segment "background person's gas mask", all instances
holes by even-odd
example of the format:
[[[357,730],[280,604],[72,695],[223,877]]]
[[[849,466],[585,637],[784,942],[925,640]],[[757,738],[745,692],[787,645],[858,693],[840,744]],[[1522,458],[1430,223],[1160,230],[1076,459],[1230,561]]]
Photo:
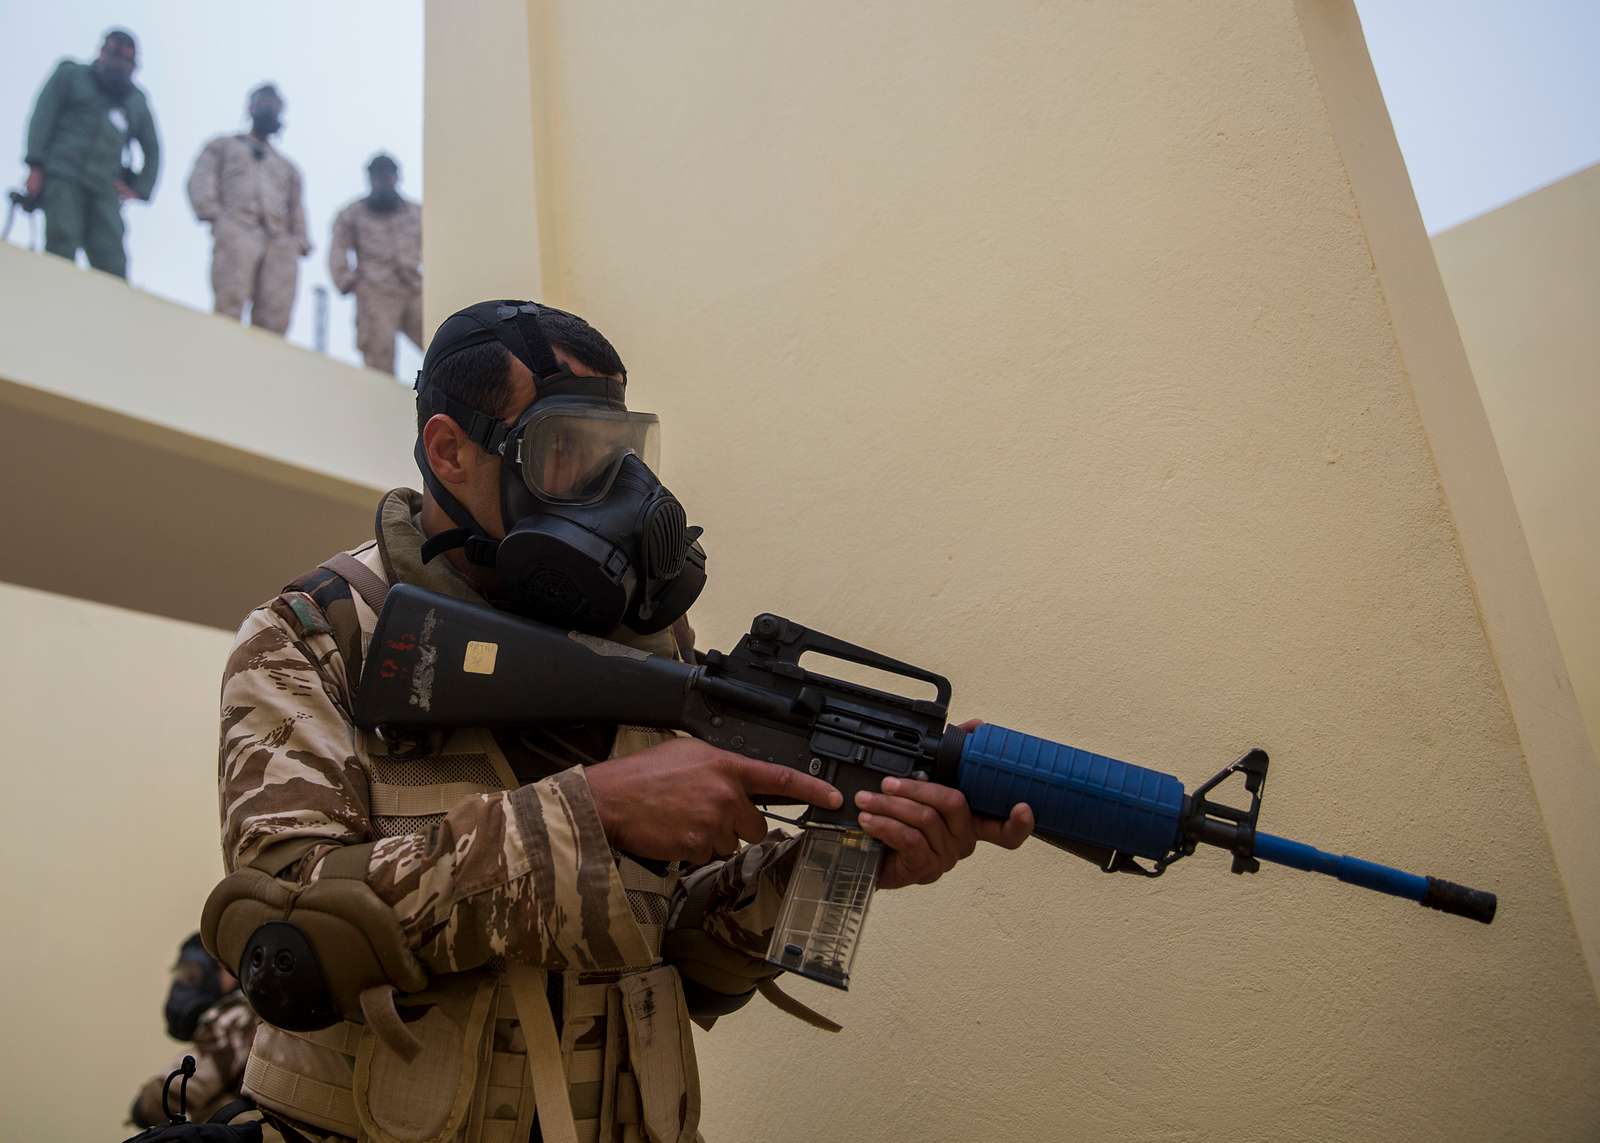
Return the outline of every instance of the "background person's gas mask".
[[[200,1019],[208,1009],[224,996],[219,965],[204,949],[197,932],[185,940],[180,948],[178,960],[173,969],[171,983],[164,1007],[164,1013],[168,1034],[176,1040],[189,1041],[193,1039]]]
[[[702,529],[688,526],[684,508],[652,472],[659,453],[659,423],[655,416],[626,410],[622,381],[606,377],[578,377],[561,367],[537,323],[542,308],[530,303],[486,302],[455,313],[436,331],[417,382],[418,400],[425,412],[450,415],[474,442],[502,459],[501,506],[508,533],[501,541],[493,539],[432,473],[419,436],[415,455],[428,490],[458,527],[431,538],[422,549],[425,561],[450,548],[463,547],[468,561],[494,571],[489,600],[498,607],[555,625],[605,636],[621,626],[643,635],[661,631],[685,614],[705,585],[705,552],[697,541]],[[536,399],[511,426],[486,411],[473,408],[428,384],[429,371],[452,352],[497,340],[527,366],[535,377]]]

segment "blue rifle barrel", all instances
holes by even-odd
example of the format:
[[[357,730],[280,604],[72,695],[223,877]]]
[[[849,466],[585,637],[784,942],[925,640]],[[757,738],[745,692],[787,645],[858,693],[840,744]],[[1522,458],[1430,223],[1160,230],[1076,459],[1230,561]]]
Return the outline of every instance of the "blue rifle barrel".
[[[1003,819],[1018,802],[1026,802],[1034,811],[1037,833],[1045,837],[1086,843],[1157,861],[1182,847],[1189,812],[1182,783],[1170,775],[987,723],[968,735],[962,749],[957,783],[975,812]],[[1429,907],[1488,923],[1495,916],[1495,895],[1351,857],[1330,854],[1304,844],[1256,830],[1250,849],[1258,859],[1333,876],[1344,882],[1416,901]],[[1211,840],[1196,831],[1196,840]]]

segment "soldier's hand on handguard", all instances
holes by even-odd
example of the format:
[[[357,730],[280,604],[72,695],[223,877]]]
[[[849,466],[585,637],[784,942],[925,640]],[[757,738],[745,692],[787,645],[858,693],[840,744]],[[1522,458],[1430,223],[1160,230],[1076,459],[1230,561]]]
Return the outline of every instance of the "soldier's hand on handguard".
[[[973,816],[962,792],[949,786],[907,779],[886,778],[881,785],[883,793],[858,792],[856,802],[863,831],[883,842],[888,851],[879,871],[878,888],[892,889],[914,884],[931,884],[973,852],[979,840],[1015,850],[1031,835],[1035,824],[1031,809],[1025,803],[1014,806],[1006,821]],[[983,722],[974,718],[959,725],[970,732]]]
[[[45,182],[45,171],[43,167],[38,165],[31,165],[25,183],[25,193],[28,197],[37,199],[42,192]]]
[[[766,822],[752,797],[836,809],[842,804],[841,794],[830,784],[788,768],[743,757],[690,738],[678,738],[633,754],[589,766],[584,770],[604,829],[613,846],[638,857],[699,863],[736,852],[740,841],[759,842],[767,833]]]

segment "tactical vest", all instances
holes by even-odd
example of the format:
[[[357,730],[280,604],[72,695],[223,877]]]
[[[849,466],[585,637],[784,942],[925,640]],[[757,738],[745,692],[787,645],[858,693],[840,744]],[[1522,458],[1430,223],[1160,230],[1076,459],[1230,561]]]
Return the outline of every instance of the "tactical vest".
[[[661,941],[679,874],[658,875],[623,854],[616,859],[632,915],[656,963],[638,972],[558,973],[496,961],[471,972],[435,976],[426,990],[398,998],[409,1031],[422,1042],[422,1051],[408,1064],[364,1023],[343,1022],[318,1032],[298,1033],[261,1023],[246,1068],[243,1090],[271,1113],[366,1143],[521,1143],[535,1137],[553,1143],[568,1136],[559,1097],[563,1075],[578,1143],[688,1143],[698,1140],[699,1090],[689,1020],[677,971],[660,961]],[[528,780],[526,756],[520,778],[498,736],[485,729],[460,729],[413,741],[386,741],[376,732],[356,730],[352,751],[370,783],[370,819],[378,839],[425,831],[467,797],[511,789]],[[309,594],[317,609],[308,613],[304,597],[291,597],[291,607],[314,654],[338,646],[353,691],[387,585],[377,546],[370,542],[302,577],[285,591]],[[608,756],[629,754],[669,739],[670,733],[621,726]],[[550,774],[583,760],[561,754],[567,744],[555,741],[520,744],[547,757]],[[670,632],[644,645],[655,654],[677,654]],[[534,1136],[535,1110],[550,1107]]]

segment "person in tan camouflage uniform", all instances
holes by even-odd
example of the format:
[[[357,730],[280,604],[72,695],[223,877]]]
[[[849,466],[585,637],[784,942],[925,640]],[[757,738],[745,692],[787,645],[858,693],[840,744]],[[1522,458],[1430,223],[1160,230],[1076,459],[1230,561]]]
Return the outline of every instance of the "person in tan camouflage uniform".
[[[792,838],[767,828],[754,796],[836,807],[839,793],[821,780],[662,732],[588,724],[520,733],[470,728],[391,740],[353,725],[352,694],[361,671],[384,592],[402,582],[481,604],[487,575],[456,552],[424,563],[423,542],[453,527],[434,495],[397,488],[380,501],[375,538],[333,558],[248,615],[223,675],[219,786],[225,866],[271,874],[285,898],[351,879],[386,905],[406,943],[404,1026],[363,1003],[366,1020],[298,1034],[263,1021],[246,1070],[245,1089],[265,1111],[313,1137],[483,1143],[697,1141],[700,1093],[688,1017],[707,1027],[759,989],[781,1004],[763,956],[796,852]],[[859,795],[863,827],[887,844],[881,888],[933,882],[984,839],[1014,848],[1032,832],[1031,814],[1020,805],[1006,823],[975,819],[957,790],[902,779],[891,793]],[[488,533],[503,538],[499,458],[481,449],[451,416],[419,412],[419,460]],[[537,395],[533,372],[501,344],[465,347],[424,368],[430,384],[511,424]],[[582,319],[545,309],[539,322],[562,367],[574,375],[627,377],[615,348]],[[676,654],[683,635],[636,636],[620,628],[614,637],[659,654]]]
[[[355,292],[357,344],[366,367],[393,374],[395,361],[395,337],[401,332],[420,349],[422,340],[421,247],[422,207],[398,193],[399,171],[394,159],[381,153],[368,164],[370,194],[347,205],[334,220],[329,256],[330,280],[342,296]]]
[[[173,1111],[178,1109],[181,1089],[191,1121],[202,1121],[240,1095],[248,1054],[259,1022],[239,990],[236,977],[204,952],[197,934],[185,941],[174,969],[166,1010],[168,1032],[176,1039],[189,1041],[193,1046],[144,1083],[135,1099],[129,1116],[133,1124],[146,1128],[167,1122],[162,1097],[167,1078],[182,1065],[183,1054],[195,1057],[196,1069],[183,1090],[175,1080],[169,1096]]]
[[[298,168],[270,144],[269,139],[281,130],[285,102],[274,86],[266,83],[250,92],[248,106],[252,126],[247,133],[219,136],[208,142],[198,157],[186,187],[196,218],[211,225],[214,244],[211,273],[215,312],[239,320],[249,305],[251,325],[281,335],[287,331],[296,293],[299,259],[311,253],[305,214],[302,180]]]

